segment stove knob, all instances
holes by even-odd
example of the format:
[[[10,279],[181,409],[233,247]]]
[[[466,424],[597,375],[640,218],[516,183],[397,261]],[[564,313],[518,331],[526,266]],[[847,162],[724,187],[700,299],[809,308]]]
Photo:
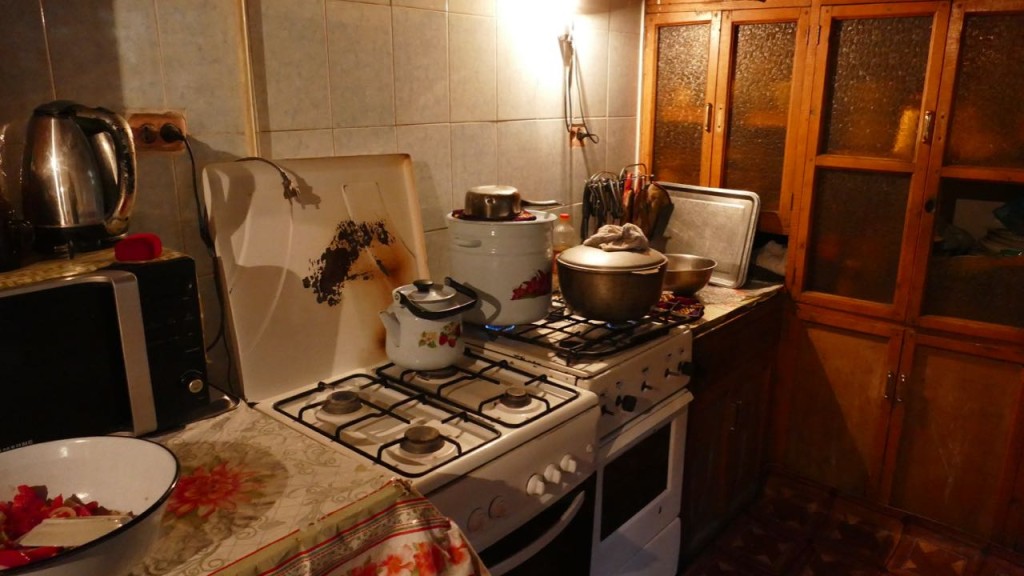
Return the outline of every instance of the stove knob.
[[[546,492],[546,485],[544,480],[540,475],[534,474],[529,478],[526,489],[527,493],[534,496],[543,496]]]
[[[578,468],[578,463],[572,456],[568,455],[564,455],[560,461],[559,466],[561,469],[563,471],[570,474],[575,474]]]
[[[549,465],[545,468],[543,476],[545,480],[553,484],[559,484],[561,481],[561,472],[557,466],[553,465]]]
[[[487,519],[487,515],[481,508],[476,508],[471,512],[466,525],[469,532],[476,532],[482,530],[486,523]]]
[[[497,519],[506,516],[508,512],[508,507],[503,497],[499,496],[493,499],[489,506],[488,515],[492,518]]]

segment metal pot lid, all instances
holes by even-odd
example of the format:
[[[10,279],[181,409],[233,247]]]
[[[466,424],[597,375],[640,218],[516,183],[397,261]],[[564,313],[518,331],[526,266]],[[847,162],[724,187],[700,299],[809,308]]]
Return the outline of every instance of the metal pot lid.
[[[667,258],[661,253],[653,249],[649,249],[645,251],[606,251],[602,249],[581,244],[565,250],[558,255],[558,260],[565,265],[582,270],[599,271],[635,271],[661,267],[667,262]]]
[[[395,289],[395,292],[403,294],[411,301],[428,308],[436,307],[436,305],[448,303],[457,295],[457,291],[450,286],[443,284],[438,284],[428,279],[414,280],[412,284],[405,285]]]

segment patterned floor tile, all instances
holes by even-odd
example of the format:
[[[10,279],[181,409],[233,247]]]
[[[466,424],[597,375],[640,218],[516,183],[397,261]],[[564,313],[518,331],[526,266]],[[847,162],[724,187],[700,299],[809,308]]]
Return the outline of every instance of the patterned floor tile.
[[[975,574],[982,560],[982,554],[975,543],[947,534],[942,534],[931,528],[908,523],[898,545],[887,566],[891,574],[902,576],[971,576]]]
[[[833,500],[833,493],[825,488],[797,478],[784,475],[772,475],[767,481],[760,497],[750,509],[750,515],[756,517],[765,524],[781,530],[789,530],[796,534],[807,536],[819,530],[828,516]]]
[[[713,550],[704,555],[693,565],[682,574],[685,576],[768,576],[769,573],[747,565],[724,553]]]
[[[822,550],[812,545],[790,573],[796,576],[881,576],[885,574],[884,569],[868,564],[857,558],[830,551]]]
[[[750,516],[740,516],[718,541],[717,548],[722,552],[744,563],[774,575],[784,574],[807,546],[807,540],[795,538],[788,534],[774,533],[767,529],[761,522]]]
[[[814,541],[822,548],[841,551],[859,558],[870,565],[884,567],[895,549],[903,529],[902,517],[889,510],[871,504],[840,498],[833,504],[831,513],[823,531],[814,537]]]

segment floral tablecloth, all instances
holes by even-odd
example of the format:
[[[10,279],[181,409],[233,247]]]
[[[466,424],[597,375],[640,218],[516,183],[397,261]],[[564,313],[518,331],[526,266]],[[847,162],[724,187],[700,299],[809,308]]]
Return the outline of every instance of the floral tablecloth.
[[[181,476],[164,514],[161,537],[144,562],[133,571],[133,576],[265,575],[312,576],[363,576],[391,574],[468,576],[488,573],[457,527],[403,480],[390,478],[385,470],[306,437],[243,403],[229,413],[189,425],[185,429],[150,439],[169,447],[181,463]]]

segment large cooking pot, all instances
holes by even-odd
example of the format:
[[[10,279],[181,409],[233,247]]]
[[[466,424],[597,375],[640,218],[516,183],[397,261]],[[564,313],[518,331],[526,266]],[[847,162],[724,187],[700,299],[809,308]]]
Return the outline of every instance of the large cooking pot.
[[[556,217],[549,213],[529,211],[533,218],[526,220],[502,221],[466,220],[451,213],[446,216],[450,242],[449,248],[451,277],[475,290],[479,298],[479,306],[466,312],[464,320],[479,325],[508,325],[528,323],[543,319],[550,312],[552,271],[552,226]]]
[[[515,219],[524,215],[523,206],[550,207],[559,205],[558,201],[554,200],[539,201],[522,199],[516,187],[501,185],[473,186],[466,192],[464,207],[462,215],[467,218],[498,221]]]
[[[644,251],[608,251],[582,244],[561,252],[556,259],[562,296],[573,312],[586,318],[612,322],[618,322],[639,319],[649,313],[652,306],[659,301],[666,269],[667,257],[652,248]]]

